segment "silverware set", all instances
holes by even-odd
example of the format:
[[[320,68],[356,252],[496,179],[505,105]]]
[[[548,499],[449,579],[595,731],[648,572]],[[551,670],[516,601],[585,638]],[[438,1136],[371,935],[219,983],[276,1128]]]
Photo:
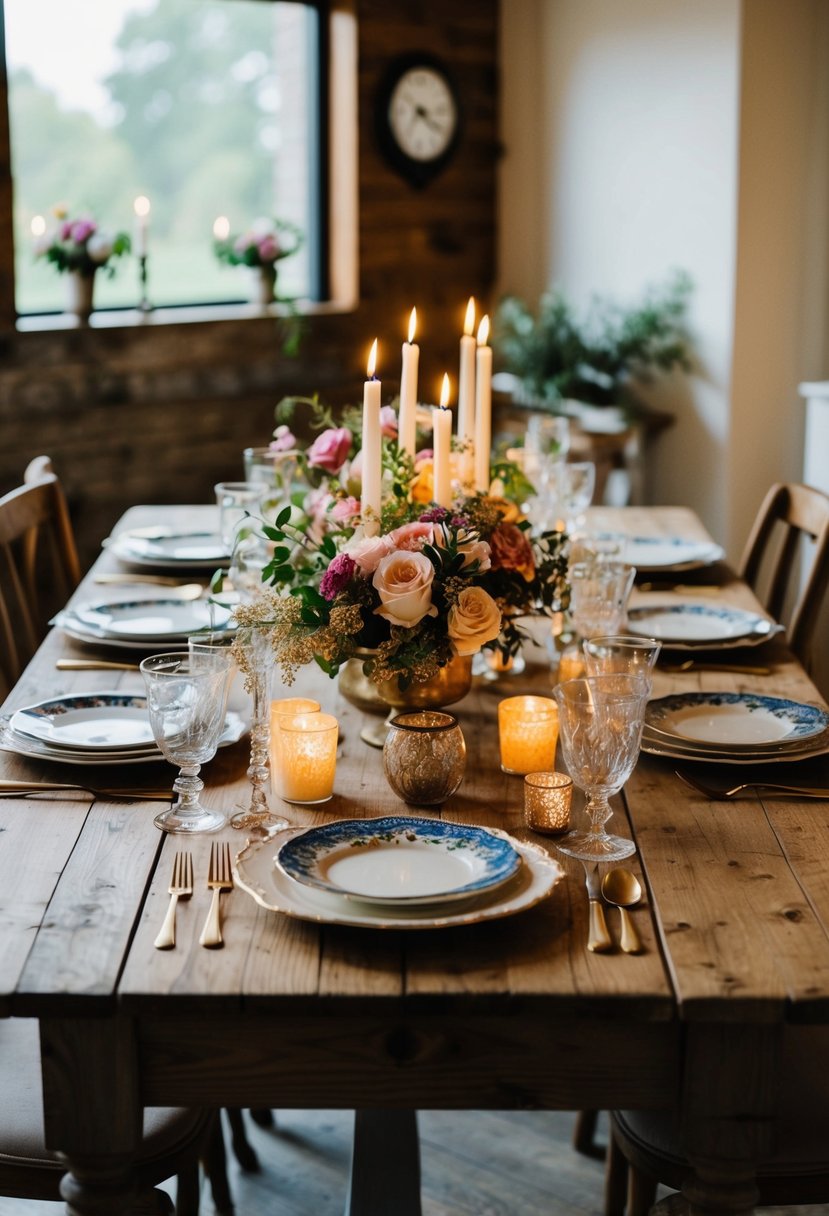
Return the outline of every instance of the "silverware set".
[[[747,781],[723,788],[717,788],[703,782],[684,771],[675,770],[675,774],[683,783],[712,800],[724,800],[733,798],[744,792],[775,793],[795,799],[816,799],[829,800],[829,788],[759,781]]]
[[[641,940],[628,911],[640,901],[642,894],[641,885],[630,871],[620,866],[609,871],[600,879],[597,864],[583,863],[589,902],[589,925],[587,949],[594,953],[606,953],[615,950],[615,942],[608,928],[604,908],[605,904],[618,908],[621,919],[620,949],[627,954],[637,954],[643,951]]]
[[[212,893],[210,908],[199,941],[200,946],[210,949],[221,948],[224,944],[221,928],[220,909],[221,892],[230,890],[234,887],[229,844],[213,841],[211,848],[206,886]],[[163,924],[154,942],[155,948],[164,950],[174,948],[176,940],[176,914],[179,901],[191,899],[194,889],[194,881],[192,855],[188,850],[180,850],[174,855],[173,872],[168,890],[170,900]]]

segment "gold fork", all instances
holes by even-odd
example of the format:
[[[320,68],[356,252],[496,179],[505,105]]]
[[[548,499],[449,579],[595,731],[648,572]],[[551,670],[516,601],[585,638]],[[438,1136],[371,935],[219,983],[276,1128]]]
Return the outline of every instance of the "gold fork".
[[[738,784],[726,789],[717,789],[700,782],[697,778],[679,770],[675,770],[675,774],[685,784],[712,800],[721,800],[733,798],[741,792],[749,790],[777,792],[790,795],[793,799],[804,798],[813,798],[829,800],[829,788],[800,786],[758,781],[750,781]]]
[[[189,851],[180,851],[175,854],[172,879],[169,887],[170,901],[163,925],[154,942],[155,949],[169,949],[175,947],[175,921],[178,898],[188,899],[193,893],[193,872],[192,857]]]
[[[224,945],[220,921],[220,897],[222,890],[231,890],[234,884],[231,871],[230,848],[228,843],[219,844],[214,841],[211,847],[207,885],[213,892],[210,909],[199,942],[205,948],[218,948]]]

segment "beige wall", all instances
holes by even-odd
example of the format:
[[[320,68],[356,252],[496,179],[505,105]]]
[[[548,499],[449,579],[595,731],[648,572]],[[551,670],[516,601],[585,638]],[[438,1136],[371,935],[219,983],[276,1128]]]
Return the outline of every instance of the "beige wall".
[[[826,289],[825,214],[827,38],[827,5],[818,0],[503,0],[503,129],[506,148],[500,192],[500,288],[532,298],[556,281],[578,302],[598,293],[633,303],[648,283],[659,282],[673,266],[688,269],[695,283],[691,320],[700,366],[695,376],[668,384],[653,402],[671,408],[677,423],[652,448],[647,476],[652,501],[689,503],[736,558],[762,493],[772,479],[801,477],[802,438],[796,386],[805,375],[821,378]],[[534,106],[530,81],[539,80]]]

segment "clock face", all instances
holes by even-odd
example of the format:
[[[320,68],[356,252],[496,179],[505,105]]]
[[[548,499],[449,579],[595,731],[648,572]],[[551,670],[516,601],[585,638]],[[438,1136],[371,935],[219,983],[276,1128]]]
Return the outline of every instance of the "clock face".
[[[444,76],[432,66],[416,65],[403,72],[391,91],[388,108],[388,121],[391,132],[401,152],[412,160],[426,165],[441,158],[447,151],[455,136],[458,123],[458,111],[453,94]]]

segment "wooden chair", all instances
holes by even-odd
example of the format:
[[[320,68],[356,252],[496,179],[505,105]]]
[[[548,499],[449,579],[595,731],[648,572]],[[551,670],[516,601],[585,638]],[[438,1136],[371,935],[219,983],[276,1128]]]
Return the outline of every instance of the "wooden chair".
[[[786,624],[789,645],[806,669],[810,670],[813,636],[829,579],[829,495],[805,484],[780,484],[771,486],[760,509],[746,544],[738,572],[755,591],[766,609],[775,619]],[[799,574],[801,580],[799,592],[794,582]],[[797,560],[802,557],[802,570],[798,571]],[[814,544],[808,554],[806,540]]]
[[[758,1206],[792,1206],[829,1203],[829,1085],[826,1080],[829,1063],[829,1033],[824,1026],[786,1027],[783,1038],[780,1090],[773,1124],[774,1150],[770,1159],[757,1163]],[[647,1216],[656,1198],[659,1183],[678,1190],[693,1174],[679,1147],[678,1116],[669,1112],[632,1111],[611,1113],[611,1136],[605,1194],[605,1216]]]
[[[26,470],[23,485],[0,498],[0,671],[10,686],[16,681],[47,631],[49,617],[61,606],[80,581],[80,566],[64,494],[48,457],[42,456],[32,461]]]
[[[0,1075],[4,1100],[0,1104],[0,1196],[60,1202],[65,1165],[44,1144],[39,1035],[36,1021],[25,1019],[8,1019],[0,1023]],[[224,1216],[232,1216],[233,1209],[226,1177],[221,1129],[216,1113],[171,1108],[145,1109],[143,1142],[135,1165],[137,1189],[136,1211],[155,1213],[175,1212],[177,1216],[199,1216],[199,1159],[203,1160],[217,1212]],[[176,1175],[178,1180],[175,1207],[166,1192],[154,1190],[158,1184]]]

